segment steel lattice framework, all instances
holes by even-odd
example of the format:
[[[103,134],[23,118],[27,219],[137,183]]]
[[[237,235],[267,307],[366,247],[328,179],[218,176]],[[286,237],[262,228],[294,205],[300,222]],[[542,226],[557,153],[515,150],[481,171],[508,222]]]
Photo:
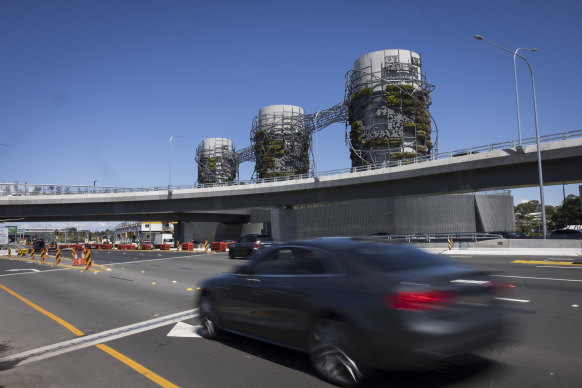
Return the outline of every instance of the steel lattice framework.
[[[332,124],[337,123],[346,123],[348,116],[348,111],[343,101],[329,108],[310,114],[303,115],[303,120],[304,122],[303,127],[306,135],[308,136],[323,129]],[[245,162],[251,162],[255,161],[255,151],[253,146],[249,146],[237,152],[237,159],[239,164]],[[258,119],[256,116],[253,121],[253,128],[256,128],[256,124]]]

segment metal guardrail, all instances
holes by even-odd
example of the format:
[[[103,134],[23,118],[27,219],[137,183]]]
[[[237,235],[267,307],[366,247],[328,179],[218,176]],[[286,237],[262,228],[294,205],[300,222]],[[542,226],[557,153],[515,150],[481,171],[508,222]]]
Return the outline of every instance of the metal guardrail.
[[[422,163],[423,162],[498,150],[517,148],[519,144],[517,140],[503,142],[428,155],[414,158],[363,166],[325,171],[320,171],[316,176],[310,173],[287,176],[220,183],[216,183],[168,186],[135,188],[129,187],[99,186],[30,184],[10,183],[0,183],[0,196],[23,196],[46,195],[93,194],[124,193],[162,191],[188,189],[236,186],[288,181],[312,178],[318,179],[319,177],[354,173],[392,167]],[[582,137],[582,130],[563,132],[548,135],[540,136],[540,143],[564,140]],[[522,146],[536,144],[536,137],[522,139]]]
[[[413,243],[429,242],[445,242],[449,239],[455,242],[480,241],[504,238],[500,234],[481,233],[430,233],[428,234],[398,235],[395,234],[385,235],[367,236],[368,239],[372,238],[373,239],[383,241],[389,241]]]

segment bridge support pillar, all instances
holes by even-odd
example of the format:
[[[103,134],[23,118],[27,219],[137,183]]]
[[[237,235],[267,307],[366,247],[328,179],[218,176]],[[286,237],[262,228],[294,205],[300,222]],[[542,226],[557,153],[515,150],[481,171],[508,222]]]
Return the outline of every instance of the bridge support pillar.
[[[271,223],[271,230],[272,236],[275,241],[285,241],[294,240],[298,238],[297,227],[297,211],[289,207],[277,207],[279,208],[272,209],[270,213]]]

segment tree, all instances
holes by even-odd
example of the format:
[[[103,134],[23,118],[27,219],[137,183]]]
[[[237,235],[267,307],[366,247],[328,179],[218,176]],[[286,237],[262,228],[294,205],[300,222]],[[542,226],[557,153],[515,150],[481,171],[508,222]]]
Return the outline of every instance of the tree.
[[[562,205],[557,207],[555,212],[552,216],[552,220],[558,228],[563,228],[567,225],[578,225],[582,224],[582,212],[581,208],[580,197],[573,194],[569,194],[562,203]]]

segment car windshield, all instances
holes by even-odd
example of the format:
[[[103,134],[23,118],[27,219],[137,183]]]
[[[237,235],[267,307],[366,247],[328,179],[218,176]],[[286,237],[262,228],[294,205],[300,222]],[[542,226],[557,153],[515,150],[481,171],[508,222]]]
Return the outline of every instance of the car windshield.
[[[360,261],[373,270],[382,272],[386,272],[406,270],[424,267],[430,267],[452,264],[449,260],[440,257],[406,245],[394,245],[382,243],[372,243],[368,244],[362,244],[349,249],[348,251],[356,261]]]

